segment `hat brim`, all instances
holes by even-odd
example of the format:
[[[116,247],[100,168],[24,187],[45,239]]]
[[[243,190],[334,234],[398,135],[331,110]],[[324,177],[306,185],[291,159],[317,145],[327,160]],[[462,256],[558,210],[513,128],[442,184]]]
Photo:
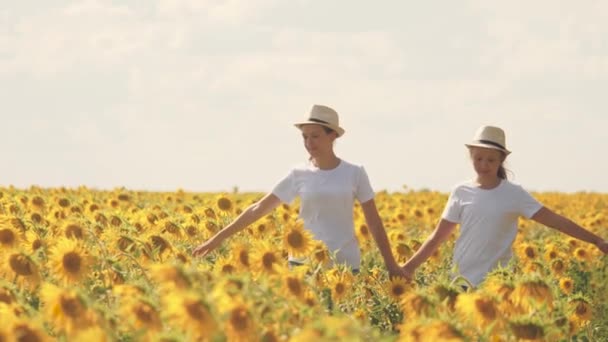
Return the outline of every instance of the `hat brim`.
[[[299,122],[294,124],[294,126],[301,130],[301,126],[306,125],[317,125],[327,127],[333,130],[337,133],[338,137],[341,137],[345,132],[345,130],[338,126],[318,122],[314,121],[307,121],[303,122]]]
[[[466,147],[478,147],[492,149],[504,152],[507,156],[508,155],[512,152],[511,151],[504,149],[498,147],[493,145],[480,143],[473,143],[469,144],[465,144]]]

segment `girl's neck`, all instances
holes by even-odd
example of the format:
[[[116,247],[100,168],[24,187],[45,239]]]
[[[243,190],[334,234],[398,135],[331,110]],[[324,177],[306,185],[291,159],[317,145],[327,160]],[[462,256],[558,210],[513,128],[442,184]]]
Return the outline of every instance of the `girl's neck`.
[[[492,189],[497,187],[501,183],[502,179],[496,176],[494,177],[480,177],[478,176],[476,180],[477,186],[483,189]]]
[[[340,164],[340,160],[336,155],[332,153],[332,154],[325,156],[320,156],[311,158],[311,163],[312,161],[313,165],[322,170],[330,170],[335,168]]]

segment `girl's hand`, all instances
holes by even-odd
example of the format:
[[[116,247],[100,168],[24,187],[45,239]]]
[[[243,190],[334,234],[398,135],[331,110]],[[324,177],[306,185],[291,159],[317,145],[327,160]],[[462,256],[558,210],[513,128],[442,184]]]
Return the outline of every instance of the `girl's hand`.
[[[605,240],[601,241],[596,245],[604,254],[608,254],[608,240]]]
[[[219,243],[216,239],[212,238],[202,243],[195,248],[192,253],[193,256],[201,256],[201,257],[206,255],[217,247],[218,247]]]

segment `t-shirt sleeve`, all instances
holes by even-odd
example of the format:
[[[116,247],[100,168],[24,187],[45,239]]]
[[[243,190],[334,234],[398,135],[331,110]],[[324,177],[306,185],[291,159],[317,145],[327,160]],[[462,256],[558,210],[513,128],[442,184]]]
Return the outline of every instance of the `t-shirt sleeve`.
[[[355,186],[355,196],[360,203],[364,203],[374,198],[375,195],[370,183],[369,178],[363,166],[361,166],[358,173],[357,182]]]
[[[516,204],[519,214],[529,219],[544,206],[538,201],[527,191],[522,187],[518,185],[517,188],[517,195]]]
[[[272,193],[280,199],[284,203],[289,204],[293,201],[297,194],[297,190],[295,186],[295,182],[294,177],[295,177],[294,170],[291,170],[287,175],[274,186]]]
[[[441,217],[446,220],[455,223],[461,223],[462,207],[458,196],[457,187],[451,193],[446,204]]]

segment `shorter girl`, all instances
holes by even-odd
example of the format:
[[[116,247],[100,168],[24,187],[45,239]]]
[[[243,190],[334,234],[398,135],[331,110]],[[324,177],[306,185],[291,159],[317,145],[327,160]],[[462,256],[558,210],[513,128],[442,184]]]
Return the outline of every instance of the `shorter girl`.
[[[503,163],[510,152],[506,148],[504,131],[497,127],[486,126],[478,128],[472,143],[467,144],[475,171],[477,175],[476,179],[458,184],[452,191],[436,229],[415,254],[403,267],[409,278],[413,278],[414,271],[431,256],[441,244],[446,241],[457,225],[460,224],[460,235],[455,243],[453,261],[459,273],[475,286],[479,285],[488,273],[499,266],[506,266],[512,257],[512,246],[516,237],[518,216],[526,217],[578,239],[595,245],[604,253],[608,253],[608,242],[566,218],[555,213],[541,204],[519,185],[508,181]]]

